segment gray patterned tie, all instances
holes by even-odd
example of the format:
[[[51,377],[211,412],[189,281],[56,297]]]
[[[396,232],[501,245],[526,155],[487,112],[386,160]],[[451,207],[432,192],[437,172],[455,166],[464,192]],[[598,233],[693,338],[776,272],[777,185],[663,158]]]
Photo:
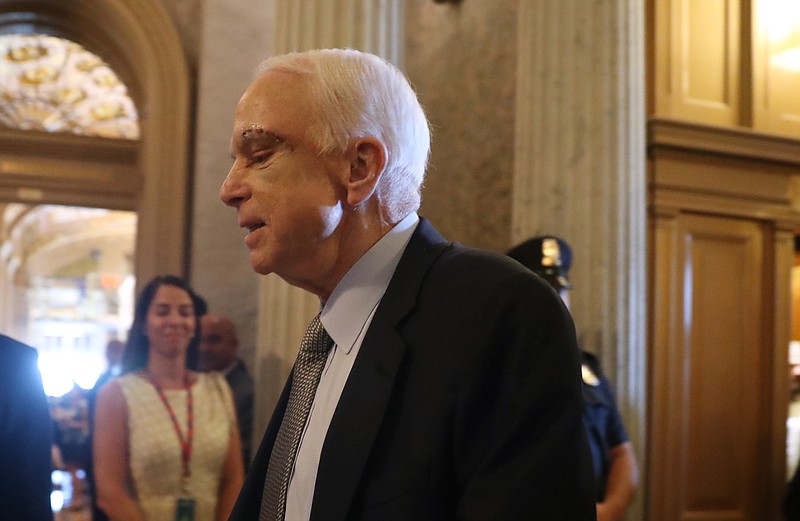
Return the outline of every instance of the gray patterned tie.
[[[304,335],[295,365],[288,403],[273,448],[267,469],[259,519],[259,521],[283,521],[285,513],[287,492],[289,481],[300,440],[332,341],[322,325],[318,314],[309,325]]]

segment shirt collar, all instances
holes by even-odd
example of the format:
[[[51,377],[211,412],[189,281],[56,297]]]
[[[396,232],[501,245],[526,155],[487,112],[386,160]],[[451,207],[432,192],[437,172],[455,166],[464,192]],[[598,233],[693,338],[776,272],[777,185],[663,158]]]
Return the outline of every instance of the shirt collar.
[[[339,349],[350,352],[373,311],[377,306],[387,288],[406,246],[420,219],[416,212],[412,212],[397,224],[362,256],[348,271],[334,289],[322,310],[320,318],[323,325]]]

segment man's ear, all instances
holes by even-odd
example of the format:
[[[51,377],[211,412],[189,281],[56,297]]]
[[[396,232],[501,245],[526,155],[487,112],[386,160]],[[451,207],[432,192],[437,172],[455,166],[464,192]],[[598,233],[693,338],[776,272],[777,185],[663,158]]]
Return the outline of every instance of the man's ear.
[[[356,140],[354,152],[351,158],[350,171],[347,187],[347,201],[349,205],[356,206],[370,198],[374,192],[386,164],[387,153],[384,144],[375,137],[367,137]]]

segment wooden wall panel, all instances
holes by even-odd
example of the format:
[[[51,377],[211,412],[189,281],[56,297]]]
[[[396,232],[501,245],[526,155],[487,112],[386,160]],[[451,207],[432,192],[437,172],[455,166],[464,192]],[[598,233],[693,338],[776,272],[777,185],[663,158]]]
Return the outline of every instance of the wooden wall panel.
[[[686,277],[684,283],[693,289],[685,301],[688,308],[683,310],[689,330],[686,361],[689,366],[688,404],[685,420],[686,466],[685,509],[680,519],[754,519],[757,486],[758,408],[763,389],[760,379],[762,316],[762,252],[761,229],[754,222],[712,217],[685,216],[680,230],[685,239],[682,260]]]
[[[788,406],[787,350],[791,331],[791,276],[794,235],[800,227],[797,196],[800,191],[800,144],[795,140],[747,131],[654,119],[649,122],[650,250],[651,333],[649,374],[650,388],[648,506],[646,521],[781,521],[780,506],[786,484],[786,418]]]
[[[649,0],[648,40],[650,61],[648,74],[649,110],[652,116],[726,127],[745,127],[771,134],[800,137],[800,50],[800,3],[796,0]]]
[[[655,288],[671,296],[673,327],[662,333],[653,366],[654,380],[662,385],[654,390],[655,412],[666,416],[660,424],[666,432],[651,444],[652,468],[660,469],[654,484],[665,499],[654,519],[689,521],[751,521],[765,519],[765,499],[758,484],[759,466],[759,425],[765,420],[759,412],[759,397],[764,395],[762,339],[764,324],[763,309],[763,231],[760,224],[750,220],[679,213],[672,227],[663,227],[659,233],[675,234],[674,238],[662,237],[657,243],[673,249],[660,255],[662,280],[671,283],[671,288]]]
[[[23,202],[34,204],[59,204],[127,210],[137,210],[145,180],[137,164],[140,152],[140,141],[111,139],[60,133],[0,129],[0,201]]]
[[[741,0],[655,0],[655,12],[654,65],[655,78],[656,116],[682,119],[716,125],[737,125],[741,116],[740,96],[741,24]]]
[[[800,136],[800,51],[800,2],[793,0],[753,0],[753,95],[753,125],[756,130],[792,136]]]
[[[791,272],[791,294],[792,298],[791,309],[792,316],[791,323],[791,340],[800,341],[800,263],[799,256],[795,254],[795,262]]]

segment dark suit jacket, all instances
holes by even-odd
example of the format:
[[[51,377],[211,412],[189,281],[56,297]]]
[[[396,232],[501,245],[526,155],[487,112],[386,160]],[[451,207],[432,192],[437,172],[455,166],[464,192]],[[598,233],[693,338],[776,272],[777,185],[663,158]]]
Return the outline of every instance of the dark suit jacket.
[[[251,455],[252,434],[254,407],[254,382],[245,365],[241,359],[237,359],[232,369],[225,374],[226,379],[232,392],[235,404],[238,424],[240,435],[245,465],[245,469],[249,466]]]
[[[9,520],[42,521],[52,521],[53,517],[50,507],[50,501],[52,461],[51,450],[53,427],[37,364],[37,354],[34,349],[4,335],[0,335],[0,518]]]
[[[504,520],[595,521],[595,507],[592,468],[582,422],[580,364],[572,320],[554,290],[529,270],[501,255],[478,251],[447,243],[423,218],[412,237],[370,325],[335,412],[322,450],[311,513],[312,521],[354,520],[397,521],[450,520]],[[266,467],[288,396],[287,383],[230,519],[234,521],[257,520]]]

